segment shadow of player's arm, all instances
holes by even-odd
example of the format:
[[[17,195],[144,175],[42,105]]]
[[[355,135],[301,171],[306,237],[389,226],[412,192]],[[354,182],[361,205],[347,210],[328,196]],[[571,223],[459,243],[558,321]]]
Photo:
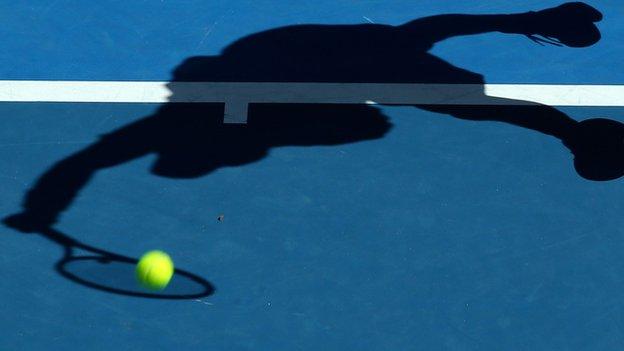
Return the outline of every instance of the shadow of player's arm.
[[[59,215],[70,205],[81,189],[85,186],[98,170],[122,164],[145,155],[153,151],[153,144],[155,136],[153,132],[155,119],[153,117],[143,119],[104,136],[98,141],[58,162],[45,172],[28,192],[22,204],[23,212],[11,216],[4,219],[4,223],[16,229],[26,232],[35,232],[52,226],[57,220]]]

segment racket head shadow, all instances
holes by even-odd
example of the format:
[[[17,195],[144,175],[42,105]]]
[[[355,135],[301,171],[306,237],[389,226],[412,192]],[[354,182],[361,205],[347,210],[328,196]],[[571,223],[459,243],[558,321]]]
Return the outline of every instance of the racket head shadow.
[[[199,299],[213,294],[215,289],[209,282],[202,278],[185,270],[175,269],[172,279],[167,287],[160,291],[151,291],[144,288],[136,281],[135,269],[138,260],[118,255],[99,255],[67,256],[56,264],[55,268],[60,275],[76,283],[87,287],[114,294],[135,297],[159,299]]]

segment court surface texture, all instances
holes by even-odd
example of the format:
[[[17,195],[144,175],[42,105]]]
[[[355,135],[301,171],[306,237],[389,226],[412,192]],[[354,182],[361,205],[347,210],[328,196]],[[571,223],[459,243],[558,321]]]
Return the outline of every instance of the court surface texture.
[[[545,13],[528,13],[560,6],[559,1],[378,1],[322,0],[311,2],[281,0],[181,1],[48,1],[0,2],[0,194],[0,248],[0,350],[535,350],[621,350],[624,342],[624,157],[624,69],[624,8],[618,0],[597,0]],[[168,252],[179,270],[163,292],[143,291],[134,280],[134,262],[152,248]]]

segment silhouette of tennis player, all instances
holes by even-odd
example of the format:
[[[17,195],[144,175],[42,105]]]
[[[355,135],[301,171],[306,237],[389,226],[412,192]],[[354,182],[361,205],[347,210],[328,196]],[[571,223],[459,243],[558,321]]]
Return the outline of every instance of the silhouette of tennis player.
[[[234,42],[218,56],[190,58],[177,67],[173,75],[173,81],[246,82],[318,82],[443,83],[484,84],[482,75],[453,66],[428,52],[435,43],[452,37],[490,32],[525,35],[537,42],[570,47],[587,47],[599,41],[601,35],[594,23],[601,20],[602,14],[585,3],[567,3],[560,6],[535,12],[499,15],[441,15],[417,19],[399,26],[374,24],[352,25],[302,25],[279,28],[251,35]],[[40,178],[24,199],[22,212],[4,219],[6,224],[25,232],[37,231],[51,226],[98,170],[115,166],[152,153],[158,156],[152,169],[153,174],[176,178],[191,178],[205,175],[221,167],[242,165],[261,160],[272,147],[288,146],[335,145],[382,138],[392,126],[377,108],[364,105],[253,105],[246,125],[229,125],[222,122],[223,106],[213,104],[190,104],[168,103],[150,116],[105,135],[97,142],[57,163]],[[575,167],[581,176],[594,180],[616,179],[624,174],[623,149],[624,126],[612,120],[594,119],[579,123],[552,107],[540,105],[516,106],[511,100],[504,105],[496,104],[496,98],[482,96],[493,103],[482,106],[418,106],[416,107],[474,121],[500,121],[535,130],[560,139],[573,152]],[[173,102],[177,93],[173,84]]]

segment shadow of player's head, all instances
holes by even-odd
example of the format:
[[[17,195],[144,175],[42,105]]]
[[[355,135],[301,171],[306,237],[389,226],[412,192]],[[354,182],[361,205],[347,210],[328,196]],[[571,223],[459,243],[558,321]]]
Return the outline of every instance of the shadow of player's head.
[[[577,124],[563,141],[574,155],[574,166],[578,174],[587,180],[602,181],[613,180],[624,176],[624,124],[613,120],[601,118],[595,118],[582,121]]]

